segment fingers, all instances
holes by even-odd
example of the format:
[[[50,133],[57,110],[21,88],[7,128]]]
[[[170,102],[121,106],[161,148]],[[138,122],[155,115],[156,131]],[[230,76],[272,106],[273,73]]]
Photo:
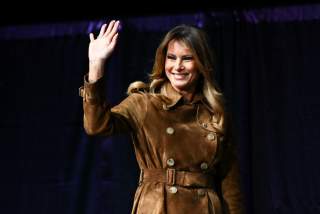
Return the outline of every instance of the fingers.
[[[104,37],[108,37],[113,38],[114,36],[117,32],[119,27],[120,21],[112,21],[114,22],[110,23],[108,28],[104,35]]]
[[[112,29],[110,34],[111,34],[112,37],[117,33],[120,22],[118,21],[116,21]]]
[[[103,24],[101,27],[99,34],[96,38],[107,37],[114,39],[113,38],[117,32],[119,27],[120,21],[117,21],[113,20],[107,25],[108,24]],[[92,41],[94,40],[94,36],[91,32],[90,34],[90,41]]]
[[[113,46],[114,48],[115,45],[119,34],[117,32],[112,38],[111,42],[111,46]]]
[[[94,37],[93,33],[90,33],[89,35],[91,43],[93,40],[94,42]]]
[[[101,28],[99,33],[98,38],[102,37],[105,31],[107,25],[105,24],[103,24]]]
[[[110,34],[109,33],[113,27],[115,22],[115,20],[112,20],[109,24],[107,29],[104,35]]]

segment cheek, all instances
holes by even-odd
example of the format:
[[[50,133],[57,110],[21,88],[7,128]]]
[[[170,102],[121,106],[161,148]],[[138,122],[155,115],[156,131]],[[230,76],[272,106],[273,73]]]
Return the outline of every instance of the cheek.
[[[167,68],[165,68],[165,74],[166,78],[170,80],[171,79],[171,75],[170,71],[167,70]]]
[[[185,65],[184,65],[189,71],[193,71],[197,70],[196,67],[197,67],[194,61],[189,62],[185,63]]]
[[[193,66],[191,70],[190,71],[190,72],[192,76],[192,80],[196,80],[199,79],[199,78],[201,75],[199,71],[196,67],[197,66]]]
[[[171,63],[167,62],[166,62],[164,67],[165,69],[165,71],[169,71],[173,68],[172,67]]]
[[[193,76],[198,76],[199,74],[199,72],[194,64],[190,64],[192,65],[189,65],[188,69],[190,73],[192,73]]]
[[[164,69],[167,74],[168,69],[168,65],[166,63]]]

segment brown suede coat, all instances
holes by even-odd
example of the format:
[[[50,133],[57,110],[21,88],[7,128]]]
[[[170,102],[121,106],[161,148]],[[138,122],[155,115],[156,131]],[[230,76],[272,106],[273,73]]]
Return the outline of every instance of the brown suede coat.
[[[137,161],[141,170],[140,182],[135,195],[132,214],[219,214],[225,213],[238,214],[243,213],[243,203],[240,190],[238,165],[228,136],[220,136],[212,129],[209,119],[213,113],[207,104],[204,97],[199,94],[194,97],[193,102],[185,104],[181,96],[172,87],[170,83],[165,83],[160,92],[156,95],[145,92],[139,92],[131,94],[118,105],[111,108],[104,98],[104,80],[101,79],[90,85],[85,79],[84,86],[79,89],[83,98],[84,118],[84,126],[88,135],[103,135],[107,136],[126,132],[132,135]]]

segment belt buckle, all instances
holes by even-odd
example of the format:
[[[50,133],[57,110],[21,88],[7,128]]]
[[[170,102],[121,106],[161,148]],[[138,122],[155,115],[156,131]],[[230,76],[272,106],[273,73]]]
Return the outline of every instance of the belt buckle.
[[[167,184],[172,186],[176,184],[176,170],[174,169],[169,169],[171,168],[167,169]]]

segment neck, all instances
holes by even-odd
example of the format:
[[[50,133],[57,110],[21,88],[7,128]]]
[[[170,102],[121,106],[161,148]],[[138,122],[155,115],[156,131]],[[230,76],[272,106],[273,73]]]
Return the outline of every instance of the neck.
[[[183,99],[187,102],[192,102],[194,95],[194,93],[186,92],[184,93],[180,93],[183,95]]]
[[[193,99],[196,91],[196,87],[193,87],[193,88],[186,90],[180,90],[176,88],[175,89],[178,93],[182,95],[184,100],[187,102],[191,102]]]

